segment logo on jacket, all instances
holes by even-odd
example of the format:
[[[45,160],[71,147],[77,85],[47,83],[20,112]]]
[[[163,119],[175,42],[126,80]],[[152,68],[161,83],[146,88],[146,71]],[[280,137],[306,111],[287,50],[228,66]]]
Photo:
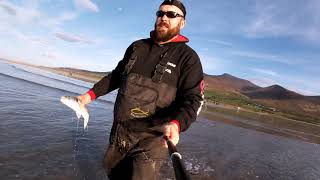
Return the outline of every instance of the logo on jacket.
[[[170,62],[169,62],[166,64],[174,68],[176,67],[176,64],[174,64]],[[171,74],[171,69],[168,69],[168,68],[164,71],[167,72],[170,74]]]
[[[144,118],[149,116],[149,111],[144,111],[137,107],[138,108],[135,108],[131,109],[131,116],[135,117],[136,118]]]

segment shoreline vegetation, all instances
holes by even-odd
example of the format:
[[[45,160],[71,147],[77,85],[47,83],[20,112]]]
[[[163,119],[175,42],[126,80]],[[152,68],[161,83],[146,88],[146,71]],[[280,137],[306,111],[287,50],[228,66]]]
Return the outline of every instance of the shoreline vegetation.
[[[82,70],[70,68],[55,68],[40,66],[37,67],[43,70],[50,71],[50,72],[76,79],[92,83],[95,83],[102,79],[102,78],[108,74],[109,73],[101,72],[95,72]]]
[[[225,95],[218,92],[210,91],[205,91],[205,96],[206,102],[200,114],[200,117],[244,128],[251,129],[261,132],[278,135],[284,137],[302,140],[305,141],[320,144],[320,127],[318,119],[306,118],[303,120],[299,119],[300,117],[291,113],[281,112],[276,111],[273,109],[256,103],[243,96],[235,95]],[[108,74],[108,72],[95,72],[71,68],[50,67],[38,66],[30,64],[13,61],[6,61],[8,62],[37,68],[57,74],[68,77],[92,83],[98,82],[102,78]]]

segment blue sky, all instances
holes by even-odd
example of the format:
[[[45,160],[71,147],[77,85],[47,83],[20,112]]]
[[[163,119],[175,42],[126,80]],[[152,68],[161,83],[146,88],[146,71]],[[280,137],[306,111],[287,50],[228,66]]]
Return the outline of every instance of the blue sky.
[[[264,87],[277,84],[305,95],[320,95],[320,0],[315,0],[183,0],[187,10],[187,25],[181,33],[190,39],[189,45],[198,53],[201,59],[205,73],[215,75],[226,73],[249,80],[256,84]],[[66,66],[98,71],[111,71],[122,57],[126,49],[134,40],[149,37],[149,33],[153,28],[155,20],[155,13],[162,0],[140,0],[134,1],[114,0],[0,0],[0,57],[49,66]]]

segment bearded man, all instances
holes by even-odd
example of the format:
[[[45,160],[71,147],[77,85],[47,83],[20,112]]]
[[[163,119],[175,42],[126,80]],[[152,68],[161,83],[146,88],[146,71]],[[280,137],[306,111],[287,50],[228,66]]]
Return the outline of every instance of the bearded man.
[[[185,27],[186,21],[186,10],[184,5],[178,0],[165,0],[160,6],[156,14],[156,20],[154,30],[150,33],[151,37],[146,39],[142,39],[134,42],[128,47],[123,58],[112,72],[98,82],[86,93],[78,97],[82,107],[91,102],[95,99],[119,88],[114,108],[114,120],[109,141],[109,146],[104,159],[104,166],[110,179],[131,179],[140,180],[145,179],[150,180],[159,178],[159,170],[162,164],[168,157],[168,151],[162,135],[166,135],[176,145],[179,140],[179,133],[186,131],[195,120],[201,109],[204,98],[203,90],[204,92],[203,72],[200,60],[195,51],[186,44],[189,40],[180,34],[181,29]]]

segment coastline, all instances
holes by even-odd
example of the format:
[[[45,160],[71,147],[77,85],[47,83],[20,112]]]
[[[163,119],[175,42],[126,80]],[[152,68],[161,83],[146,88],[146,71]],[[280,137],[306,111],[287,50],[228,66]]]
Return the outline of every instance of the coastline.
[[[239,110],[237,107],[225,104],[217,105],[213,103],[206,103],[199,116],[206,119],[236,126],[261,132],[304,141],[314,143],[320,144],[320,126],[309,123],[302,122],[266,113],[255,112],[243,109]],[[102,78],[109,73],[101,73],[86,71],[69,68],[49,67],[39,66],[13,61],[3,60],[10,63],[28,66],[64,76],[91,83],[95,83],[102,79]]]
[[[93,73],[87,72],[75,71],[70,69],[64,68],[52,68],[48,67],[38,66],[37,68],[48,71],[54,73],[64,76],[72,78],[79,80],[80,80],[91,83],[95,83],[102,79],[105,76],[103,75],[98,75]]]
[[[320,144],[320,126],[312,124],[294,120],[289,119],[269,114],[249,111],[241,109],[241,112],[236,107],[228,105],[216,105],[212,103],[207,103],[205,107],[200,114],[200,118],[205,118],[212,121],[216,121],[231,125],[253,130],[265,133],[272,134],[288,138],[296,139],[312,143]],[[62,68],[57,68],[39,67],[39,68],[55,73],[72,78],[92,83],[95,83],[105,76],[86,72],[77,72],[70,70]]]

